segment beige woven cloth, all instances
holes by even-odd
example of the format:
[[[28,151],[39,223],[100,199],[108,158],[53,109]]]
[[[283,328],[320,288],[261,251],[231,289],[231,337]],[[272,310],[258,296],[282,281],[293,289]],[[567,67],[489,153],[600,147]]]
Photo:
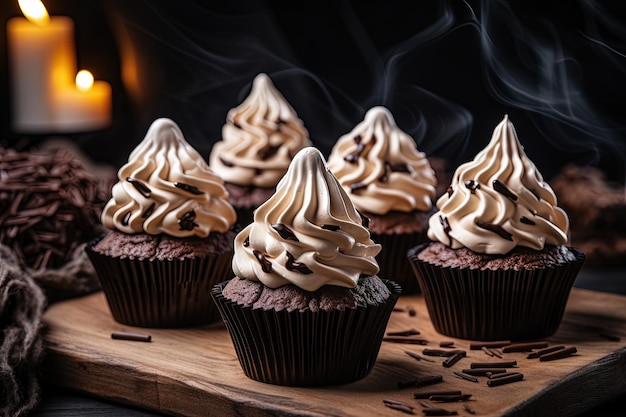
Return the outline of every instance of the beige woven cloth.
[[[52,269],[32,270],[20,264],[17,256],[7,246],[0,244],[0,417],[26,416],[39,402],[39,382],[37,377],[40,363],[44,353],[44,344],[42,336],[42,317],[48,303],[89,293],[100,288],[95,272],[84,251],[84,244],[77,248],[71,260],[60,269]]]

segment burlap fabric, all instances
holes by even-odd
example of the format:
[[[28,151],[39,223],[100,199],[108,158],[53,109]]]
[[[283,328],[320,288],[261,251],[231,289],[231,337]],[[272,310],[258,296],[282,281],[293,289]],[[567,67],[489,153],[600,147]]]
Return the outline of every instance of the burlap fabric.
[[[36,370],[43,353],[43,345],[40,333],[42,315],[46,304],[46,300],[43,292],[28,273],[19,266],[17,258],[6,246],[0,245],[0,416],[19,416],[27,414],[37,403],[39,396],[39,387],[36,376]]]

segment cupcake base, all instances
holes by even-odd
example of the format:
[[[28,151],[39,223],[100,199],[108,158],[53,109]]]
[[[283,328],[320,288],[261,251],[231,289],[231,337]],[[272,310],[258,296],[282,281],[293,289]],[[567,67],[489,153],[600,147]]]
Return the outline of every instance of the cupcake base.
[[[211,296],[211,288],[217,283],[232,277],[231,263],[233,252],[207,254],[196,258],[155,260],[123,258],[104,255],[94,250],[97,240],[87,245],[85,249],[95,268],[114,320],[121,323],[133,326],[155,328],[173,328],[188,327],[208,324],[220,320],[220,315]]]
[[[421,288],[433,326],[439,333],[456,338],[484,341],[497,340],[512,340],[519,341],[545,338],[556,332],[562,319],[571,288],[584,261],[584,254],[576,248],[568,248],[576,259],[563,264],[531,269],[479,269],[439,266],[420,260],[417,255],[430,244],[424,244],[409,250],[408,255]]]
[[[233,342],[237,356],[245,375],[254,380],[272,384],[290,386],[326,386],[353,382],[368,375],[376,360],[387,323],[402,289],[394,282],[383,280],[391,294],[384,303],[351,309],[327,311],[320,310],[288,311],[265,310],[241,305],[224,297],[222,291],[227,282],[214,286],[212,293]]]

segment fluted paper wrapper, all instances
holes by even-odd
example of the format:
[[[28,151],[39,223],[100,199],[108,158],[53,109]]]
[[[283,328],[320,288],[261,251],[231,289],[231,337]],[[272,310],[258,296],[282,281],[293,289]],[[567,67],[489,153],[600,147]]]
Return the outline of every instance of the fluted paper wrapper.
[[[383,280],[391,292],[389,298],[382,304],[328,312],[324,311],[283,311],[256,309],[238,304],[221,295],[226,282],[216,285],[212,293],[230,335],[243,371],[249,378],[266,383],[288,386],[326,386],[352,382],[367,376],[375,363],[389,318],[401,291],[400,287],[394,282]]]
[[[584,254],[576,248],[569,248],[576,255],[576,260],[556,267],[550,267],[528,270],[488,270],[442,267],[418,260],[417,254],[429,244],[425,244],[411,249],[408,255],[421,288],[433,326],[440,333],[448,336],[479,341],[502,340],[513,340],[517,341],[539,339],[553,335],[557,330],[561,322],[572,286],[584,260]]]
[[[231,266],[232,252],[196,258],[151,261],[125,258],[115,258],[103,255],[93,250],[96,240],[87,245],[86,251],[94,266],[113,317],[117,322],[138,327],[163,328],[175,328],[197,326],[211,323],[220,320],[220,315],[211,296],[211,290],[214,285],[233,276]]]
[[[420,293],[420,288],[412,268],[411,263],[406,257],[407,252],[412,248],[428,240],[425,233],[384,234],[371,233],[371,239],[376,243],[381,244],[382,250],[376,257],[380,270],[377,275],[382,278],[394,281],[400,285],[403,294],[416,294]]]

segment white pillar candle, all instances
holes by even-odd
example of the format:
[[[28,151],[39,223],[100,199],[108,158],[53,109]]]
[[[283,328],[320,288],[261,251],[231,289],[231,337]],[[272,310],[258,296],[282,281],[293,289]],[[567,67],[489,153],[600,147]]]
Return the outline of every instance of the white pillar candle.
[[[102,81],[97,82],[88,91],[79,91],[74,82],[77,71],[74,40],[74,26],[71,18],[59,16],[48,17],[45,7],[37,0],[28,1],[22,0],[20,6],[24,3],[31,7],[33,3],[42,9],[44,16],[34,17],[23,9],[24,14],[30,19],[19,17],[10,19],[7,24],[7,39],[9,54],[12,100],[13,124],[15,131],[26,133],[68,133],[102,128],[110,123],[111,113],[111,89],[109,84]]]
[[[76,67],[72,20],[66,17],[54,17],[46,24],[39,25],[21,17],[9,19],[7,26],[7,36],[11,74],[14,129],[24,132],[46,132],[55,126],[54,98],[59,87],[72,85]]]

